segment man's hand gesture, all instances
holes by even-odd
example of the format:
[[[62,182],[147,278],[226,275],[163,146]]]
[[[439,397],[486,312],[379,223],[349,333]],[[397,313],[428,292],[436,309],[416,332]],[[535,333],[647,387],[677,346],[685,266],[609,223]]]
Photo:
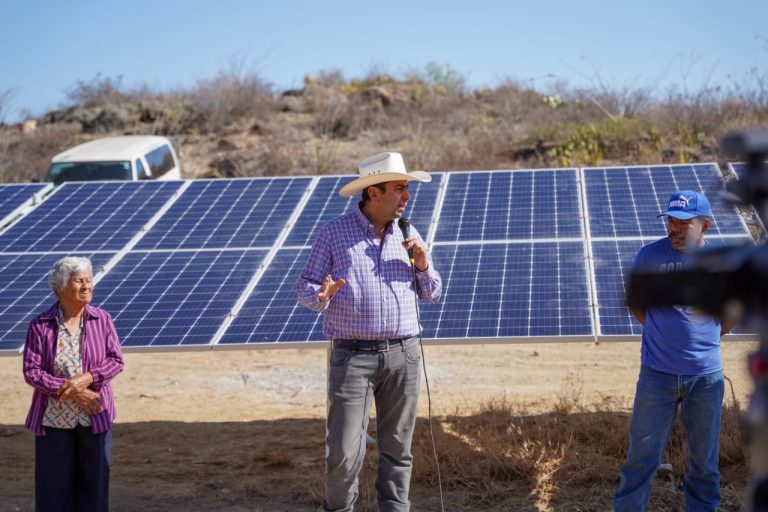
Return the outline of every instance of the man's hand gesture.
[[[337,279],[335,282],[329,273],[324,279],[318,292],[318,300],[322,303],[327,301],[336,294],[339,288],[347,282],[342,278]]]

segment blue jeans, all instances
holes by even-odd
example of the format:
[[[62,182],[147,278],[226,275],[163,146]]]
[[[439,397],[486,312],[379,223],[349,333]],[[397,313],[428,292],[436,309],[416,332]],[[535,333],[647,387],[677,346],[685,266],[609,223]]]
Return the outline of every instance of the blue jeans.
[[[327,420],[325,494],[322,511],[351,512],[358,497],[358,476],[364,461],[366,446],[366,432],[371,404],[375,401],[377,416],[376,422],[379,459],[375,484],[379,510],[383,512],[407,512],[411,507],[408,499],[412,464],[411,443],[415,426],[420,383],[420,349],[418,338],[412,338],[383,352],[355,350],[344,346],[334,346],[331,353],[329,376],[329,407]]]
[[[615,511],[643,511],[650,497],[652,479],[661,463],[669,438],[677,409],[679,404],[682,426],[688,449],[687,470],[684,481],[685,503],[686,511],[715,511],[720,500],[720,483],[718,467],[718,451],[721,414],[724,391],[724,381],[722,371],[700,376],[681,376],[660,372],[643,365],[638,380],[629,435],[629,447],[627,459],[620,471],[620,486],[614,498]]]

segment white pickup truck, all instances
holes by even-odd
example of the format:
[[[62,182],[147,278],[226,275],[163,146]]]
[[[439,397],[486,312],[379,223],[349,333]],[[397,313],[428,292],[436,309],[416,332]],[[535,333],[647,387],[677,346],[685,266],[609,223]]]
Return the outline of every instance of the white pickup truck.
[[[130,136],[106,137],[87,142],[71,148],[53,157],[51,165],[46,173],[45,180],[57,184],[69,181],[119,180],[132,180],[153,179],[166,180],[181,179],[181,172],[176,152],[168,139],[161,136]]]

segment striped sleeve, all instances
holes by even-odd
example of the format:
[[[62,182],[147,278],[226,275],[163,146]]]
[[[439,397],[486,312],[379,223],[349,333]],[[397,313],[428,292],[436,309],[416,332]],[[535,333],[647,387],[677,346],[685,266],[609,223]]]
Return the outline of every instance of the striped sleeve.
[[[124,364],[123,357],[117,333],[111,315],[105,311],[101,311],[105,318],[101,321],[100,330],[103,337],[103,344],[95,343],[93,349],[101,351],[103,348],[104,352],[103,358],[95,357],[94,360],[99,362],[91,367],[89,371],[93,377],[93,383],[91,388],[98,392],[104,384],[109,382],[124,369]],[[92,338],[96,341],[99,341],[100,336]]]
[[[45,337],[40,332],[40,324],[32,321],[28,328],[23,355],[23,372],[25,381],[35,389],[47,396],[57,397],[57,391],[64,383],[68,379],[61,377],[56,377],[45,369],[44,352]]]

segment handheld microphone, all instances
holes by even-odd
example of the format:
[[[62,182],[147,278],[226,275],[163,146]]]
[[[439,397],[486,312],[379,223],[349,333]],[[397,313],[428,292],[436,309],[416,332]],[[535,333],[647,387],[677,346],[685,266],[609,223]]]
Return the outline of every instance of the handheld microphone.
[[[398,221],[398,225],[403,235],[403,238],[406,239],[410,236],[410,224],[409,220],[405,217],[400,217]],[[413,255],[413,251],[412,247],[407,250],[409,258],[410,263],[413,265],[415,262]]]

